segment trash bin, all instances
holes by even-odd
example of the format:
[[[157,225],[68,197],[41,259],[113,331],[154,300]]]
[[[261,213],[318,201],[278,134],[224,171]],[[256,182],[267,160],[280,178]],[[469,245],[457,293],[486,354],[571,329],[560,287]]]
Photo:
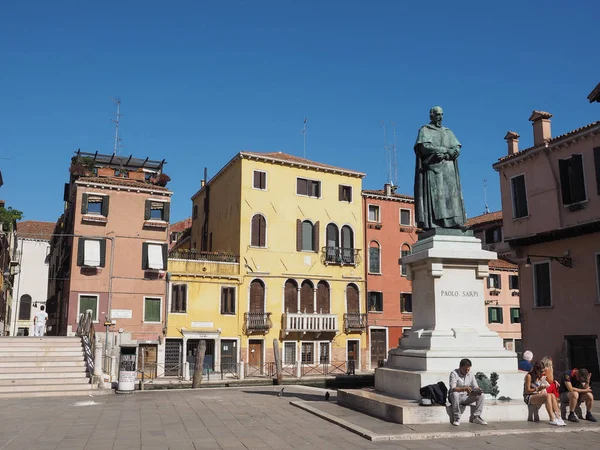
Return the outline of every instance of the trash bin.
[[[137,346],[129,346],[121,345],[120,350],[119,369],[117,393],[131,393],[135,390],[137,361]]]

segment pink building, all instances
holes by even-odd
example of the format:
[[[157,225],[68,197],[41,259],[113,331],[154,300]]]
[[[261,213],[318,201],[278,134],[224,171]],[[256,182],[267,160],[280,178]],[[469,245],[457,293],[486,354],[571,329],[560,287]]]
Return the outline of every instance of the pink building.
[[[146,361],[156,360],[158,346],[163,340],[163,330],[166,316],[167,264],[169,212],[171,192],[165,187],[168,177],[162,173],[164,161],[156,161],[111,155],[77,153],[72,160],[70,182],[65,185],[64,199],[66,208],[57,224],[51,244],[50,265],[49,301],[57,306],[47,309],[56,311],[57,335],[69,335],[75,332],[79,315],[92,309],[97,331],[104,331],[105,320],[112,322],[110,330],[121,342],[142,343],[146,350]],[[99,333],[103,340],[105,333]]]
[[[406,272],[399,259],[411,253],[413,243],[417,240],[416,229],[414,225],[414,197],[394,193],[390,185],[386,184],[383,190],[362,190],[365,221],[365,241],[367,297],[368,348],[370,352],[370,367],[375,369],[382,360],[387,359],[388,350],[397,346],[404,330],[412,327],[412,283],[406,279]]]
[[[592,371],[594,380],[600,378],[598,363],[598,337],[600,318],[600,122],[595,122],[556,137],[551,136],[551,114],[541,111],[533,111],[531,118],[534,141],[532,147],[519,151],[517,132],[508,132],[505,138],[508,143],[508,154],[492,166],[499,172],[502,198],[504,240],[510,245],[519,264],[521,311],[523,326],[523,348],[532,350],[536,358],[547,355],[554,358],[556,370],[563,370],[570,367],[585,367]]]

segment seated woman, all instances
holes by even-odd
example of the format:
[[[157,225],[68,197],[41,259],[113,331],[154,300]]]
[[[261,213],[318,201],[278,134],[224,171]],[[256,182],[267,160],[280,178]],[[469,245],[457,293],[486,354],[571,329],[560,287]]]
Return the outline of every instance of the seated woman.
[[[540,360],[542,362],[544,369],[544,377],[548,384],[545,391],[549,394],[553,394],[558,400],[559,396],[559,391],[560,383],[554,379],[554,375],[553,362],[551,357],[546,356]]]
[[[567,424],[562,420],[556,397],[552,394],[548,394],[545,387],[541,384],[544,373],[544,367],[542,362],[538,361],[534,365],[532,369],[525,377],[523,394],[525,403],[529,405],[538,406],[545,405],[550,421],[550,425],[563,426]]]

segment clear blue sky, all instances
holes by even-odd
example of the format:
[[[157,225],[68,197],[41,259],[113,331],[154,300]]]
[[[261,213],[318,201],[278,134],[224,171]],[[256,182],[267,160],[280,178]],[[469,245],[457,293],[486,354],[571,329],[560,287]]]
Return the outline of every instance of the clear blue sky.
[[[239,150],[280,151],[302,156],[302,120],[308,118],[308,158],[365,172],[364,189],[381,189],[386,177],[381,120],[396,122],[399,192],[412,194],[414,158],[412,149],[418,128],[428,121],[429,108],[439,103],[445,110],[445,125],[453,129],[463,146],[460,164],[468,216],[483,213],[483,179],[488,178],[488,204],[493,211],[500,208],[498,175],[490,166],[507,151],[503,137],[509,129],[521,134],[521,149],[532,145],[532,127],[527,120],[533,108],[553,112],[553,136],[600,119],[600,105],[588,103],[586,96],[600,80],[598,1],[495,2],[307,1],[223,1],[217,2],[97,1],[5,1],[0,11],[0,159],[4,182],[0,195],[11,206],[24,211],[26,219],[55,221],[62,211],[63,184],[68,180],[69,159],[76,149],[112,153],[114,132],[112,95],[122,100],[122,154],[168,160],[165,171],[173,178],[169,186],[174,191],[172,219],[178,220],[190,215],[190,196],[198,189],[205,165],[211,177]]]

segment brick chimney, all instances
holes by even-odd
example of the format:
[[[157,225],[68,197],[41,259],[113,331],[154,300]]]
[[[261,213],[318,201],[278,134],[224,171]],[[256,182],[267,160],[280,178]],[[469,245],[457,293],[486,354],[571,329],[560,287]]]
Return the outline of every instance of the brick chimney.
[[[550,119],[553,115],[547,112],[534,110],[531,115],[529,119],[532,123],[534,134],[534,146],[540,145],[551,139],[551,128]]]
[[[392,187],[390,183],[385,183],[384,186],[384,194],[387,196],[391,196],[392,192]]]
[[[504,138],[507,142],[508,146],[508,155],[512,155],[518,153],[519,150],[518,145],[520,135],[515,132],[509,130]]]

